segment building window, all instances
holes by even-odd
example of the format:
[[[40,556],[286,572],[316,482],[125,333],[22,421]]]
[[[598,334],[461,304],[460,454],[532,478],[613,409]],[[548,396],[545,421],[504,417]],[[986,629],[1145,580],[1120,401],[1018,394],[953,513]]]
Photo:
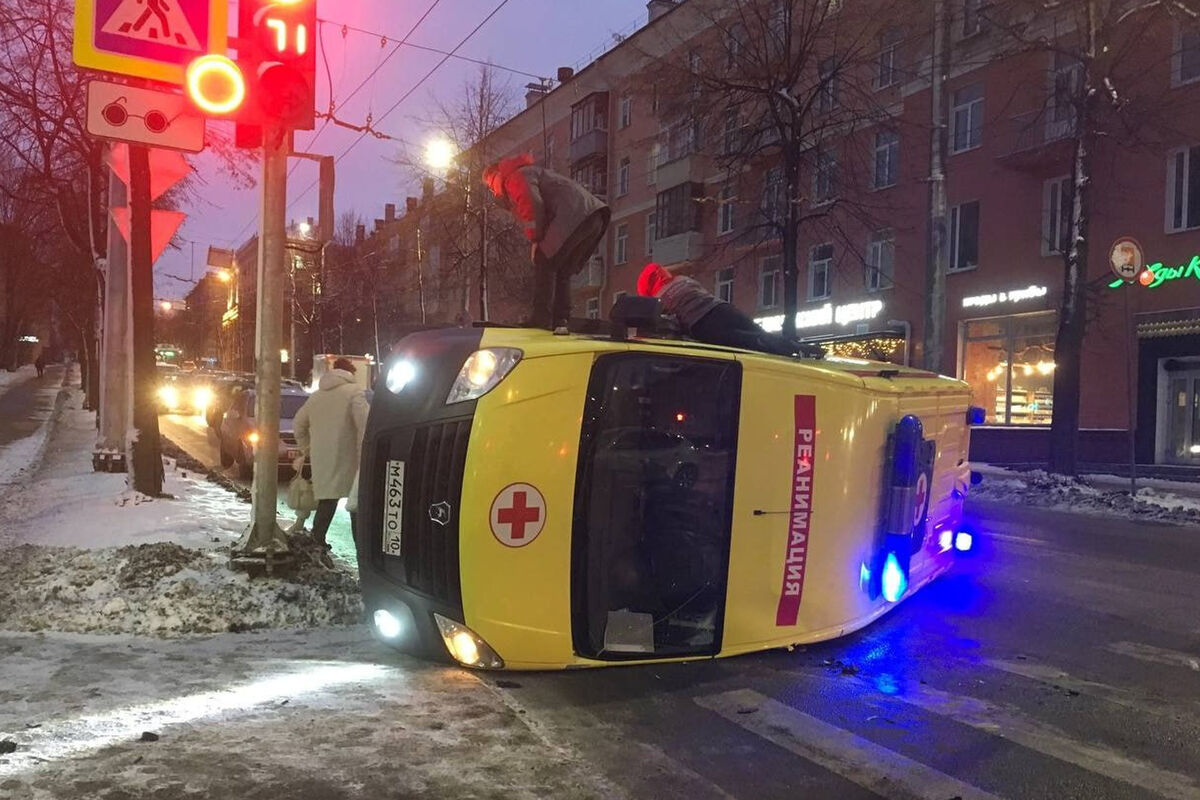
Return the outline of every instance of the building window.
[[[735,187],[731,184],[726,184],[722,189],[719,196],[718,223],[718,234],[723,235],[733,232],[735,225],[736,195]]]
[[[778,224],[784,220],[784,198],[783,173],[781,167],[774,167],[768,171],[765,179],[762,203],[762,211],[765,217],[772,223]]]
[[[724,121],[722,141],[722,154],[728,156],[734,155],[741,151],[740,122],[740,115],[737,109],[731,109],[726,112]]]
[[[978,200],[956,206],[951,210],[950,231],[950,254],[949,271],[957,271],[972,269],[978,265],[979,222],[980,206]]]
[[[836,154],[829,150],[822,148],[817,151],[816,166],[814,174],[813,198],[818,203],[825,203],[833,200],[837,190],[837,170],[838,166]]]
[[[660,144],[655,142],[650,148],[647,158],[646,173],[647,177],[646,183],[649,187],[655,185],[657,181],[657,170],[662,160],[662,148]]]
[[[962,341],[959,375],[971,386],[973,403],[986,409],[986,423],[1001,425],[1050,425],[1053,407],[1054,351],[1058,317],[1052,312],[1047,313],[967,321],[961,325]]]
[[[645,252],[646,256],[652,256],[654,251],[654,243],[657,237],[657,214],[654,210],[647,214],[645,227],[646,241]]]
[[[866,272],[866,289],[876,291],[893,287],[894,275],[895,247],[893,234],[889,231],[878,231],[871,236],[868,242]]]
[[[607,181],[608,175],[606,166],[594,162],[590,162],[580,167],[572,169],[571,179],[582,185],[594,194],[603,198],[607,193]]]
[[[620,98],[619,117],[619,129],[624,129],[630,127],[632,120],[633,98],[628,96]]]
[[[761,309],[774,308],[780,304],[781,296],[780,286],[781,278],[781,256],[773,256],[763,260],[761,265],[758,304]]]
[[[1200,227],[1200,145],[1177,150],[1171,153],[1168,160],[1167,205],[1167,228],[1171,233]]]
[[[588,319],[599,319],[600,315],[600,302],[599,298],[588,298],[586,302],[586,315]]]
[[[728,72],[736,69],[744,48],[744,44],[746,37],[746,28],[739,23],[733,26],[728,33],[726,39],[726,68]]]
[[[1176,45],[1172,59],[1172,66],[1173,84],[1180,85],[1200,80],[1200,27],[1182,27],[1177,30],[1176,39]]]
[[[618,196],[623,196],[629,193],[630,173],[630,157],[625,157],[620,160],[618,170]]]
[[[657,215],[657,226],[656,235],[659,240],[700,229],[700,207],[696,200],[697,196],[702,196],[702,187],[696,184],[684,183],[658,194],[656,211]]]
[[[729,303],[733,302],[734,269],[730,267],[718,271],[716,276],[715,291],[715,296],[722,301]]]
[[[552,165],[555,153],[555,140],[553,136],[547,136],[545,143],[545,163],[548,167]]]
[[[833,110],[837,105],[838,100],[837,61],[836,57],[831,56],[821,61],[818,67],[818,75],[820,83],[818,105],[820,112],[828,112]]]
[[[831,270],[833,255],[833,244],[822,244],[812,248],[810,252],[809,275],[809,300],[819,300],[829,297],[831,292]]]
[[[613,304],[615,305],[621,298],[626,297],[628,293],[623,290],[614,292],[613,297]]]
[[[1077,59],[1061,53],[1055,53],[1052,77],[1053,82],[1051,100],[1047,122],[1047,140],[1052,141],[1074,133],[1076,112],[1075,103],[1082,79],[1082,65]]]
[[[1064,176],[1046,182],[1044,192],[1043,237],[1043,254],[1048,255],[1065,253],[1069,247],[1071,223],[1071,176]]]
[[[897,64],[899,45],[901,38],[901,31],[895,27],[890,27],[880,35],[880,48],[876,62],[875,88],[882,89],[894,85],[899,79]]]
[[[685,157],[697,152],[699,144],[699,135],[700,121],[696,119],[688,119],[671,126],[667,133],[667,143],[665,160],[660,163],[668,163]]]
[[[628,262],[628,224],[621,224],[616,227],[615,242],[615,264],[624,264]]]
[[[895,185],[897,181],[899,149],[899,137],[897,132],[884,130],[877,133],[875,137],[875,153],[873,175],[873,187],[877,189],[886,188]]]
[[[951,134],[952,152],[957,153],[979,147],[981,143],[983,119],[983,84],[974,84],[954,92],[951,123]]]
[[[985,23],[984,14],[987,5],[986,0],[963,0],[963,18],[962,34],[964,38],[980,33],[984,30]]]

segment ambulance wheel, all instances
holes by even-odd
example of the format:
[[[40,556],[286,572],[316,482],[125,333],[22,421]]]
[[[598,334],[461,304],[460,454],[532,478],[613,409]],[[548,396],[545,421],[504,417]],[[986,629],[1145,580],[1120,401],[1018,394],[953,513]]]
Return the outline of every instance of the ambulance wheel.
[[[677,470],[674,480],[677,486],[687,489],[693,487],[698,479],[698,469],[695,465],[689,464],[684,464]]]

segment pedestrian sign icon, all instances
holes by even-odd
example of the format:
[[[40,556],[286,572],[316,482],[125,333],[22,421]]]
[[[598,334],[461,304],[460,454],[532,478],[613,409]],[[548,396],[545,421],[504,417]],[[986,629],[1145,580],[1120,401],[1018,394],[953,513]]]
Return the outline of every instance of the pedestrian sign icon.
[[[125,36],[152,43],[162,43],[201,53],[203,50],[178,0],[121,0],[120,4],[100,30],[106,34]]]
[[[187,64],[207,53],[224,53],[227,47],[227,22],[228,0],[76,0],[74,48],[74,61],[79,67],[128,76],[145,78],[183,86]]]

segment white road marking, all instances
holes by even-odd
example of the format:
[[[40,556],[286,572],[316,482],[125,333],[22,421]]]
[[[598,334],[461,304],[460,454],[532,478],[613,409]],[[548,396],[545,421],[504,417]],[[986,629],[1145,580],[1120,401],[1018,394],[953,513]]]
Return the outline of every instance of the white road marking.
[[[1139,711],[1174,718],[1184,715],[1200,718],[1200,704],[1187,701],[1168,701],[1148,696],[1144,693],[1121,688],[1072,676],[1059,668],[1028,660],[1021,661],[989,660],[984,662],[991,668],[1050,685],[1077,692],[1083,695]]]
[[[1152,646],[1134,642],[1117,642],[1107,645],[1106,649],[1112,652],[1148,662],[1183,667],[1200,673],[1200,656]]]
[[[986,535],[986,538],[991,539],[1031,545],[1039,547],[1045,547],[1050,544],[1043,540],[997,533],[989,531]]]
[[[852,782],[884,797],[905,800],[958,797],[962,800],[997,800],[996,796],[882,746],[749,689],[743,689],[694,698],[694,702],[774,744],[816,763]]]
[[[910,685],[894,698],[928,711],[1003,738],[1061,761],[1073,764],[1091,772],[1146,789],[1163,797],[1181,800],[1196,800],[1200,795],[1200,782],[1197,778],[1169,771],[1100,745],[1075,740],[1060,730],[1025,717],[1020,712],[973,698],[952,694],[921,685]]]

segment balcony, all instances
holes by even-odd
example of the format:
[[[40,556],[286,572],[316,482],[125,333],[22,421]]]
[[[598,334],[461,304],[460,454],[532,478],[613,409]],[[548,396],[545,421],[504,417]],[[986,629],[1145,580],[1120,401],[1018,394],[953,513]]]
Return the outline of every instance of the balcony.
[[[695,261],[700,259],[703,253],[703,234],[698,231],[690,231],[678,235],[657,239],[654,243],[653,253],[655,261],[663,265],[671,265],[687,261]]]
[[[1075,131],[1074,117],[1058,120],[1054,120],[1052,110],[1041,110],[1018,115],[1002,122],[998,134],[997,158],[1016,168],[1031,168],[1070,159],[1070,143]]]
[[[574,165],[593,157],[602,157],[607,155],[608,149],[608,131],[596,127],[570,143],[569,152],[570,163]]]
[[[699,154],[694,153],[674,160],[661,163],[656,167],[656,182],[658,186],[673,186],[687,182],[702,182],[705,176],[704,171],[707,167],[706,160]]]

